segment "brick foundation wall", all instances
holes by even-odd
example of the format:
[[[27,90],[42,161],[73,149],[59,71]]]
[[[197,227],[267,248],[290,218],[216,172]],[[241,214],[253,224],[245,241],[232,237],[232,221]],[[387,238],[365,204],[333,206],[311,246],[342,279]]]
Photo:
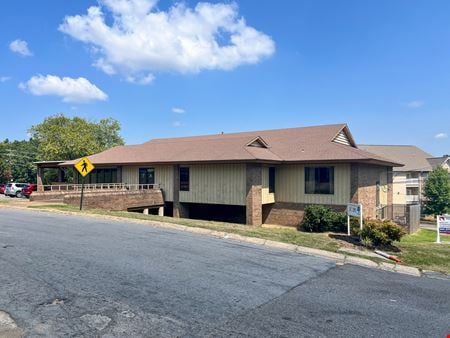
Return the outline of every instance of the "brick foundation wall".
[[[304,211],[306,207],[311,204],[291,203],[281,202],[277,202],[273,204],[268,204],[263,206],[263,221],[265,224],[269,224],[289,226],[297,227],[302,221],[304,216]],[[337,211],[345,211],[347,206],[334,205],[325,205],[325,206]]]
[[[30,196],[30,201],[58,201],[62,202],[67,192],[61,192],[55,191],[57,192],[33,192]]]
[[[105,209],[115,211],[125,211],[132,208],[164,206],[164,202],[162,192],[159,190],[143,190],[141,191],[111,192],[100,193],[98,192],[86,192],[84,195],[83,206],[87,208],[94,208]],[[64,203],[76,206],[79,206],[80,202],[80,193],[76,194],[66,194],[64,197]]]

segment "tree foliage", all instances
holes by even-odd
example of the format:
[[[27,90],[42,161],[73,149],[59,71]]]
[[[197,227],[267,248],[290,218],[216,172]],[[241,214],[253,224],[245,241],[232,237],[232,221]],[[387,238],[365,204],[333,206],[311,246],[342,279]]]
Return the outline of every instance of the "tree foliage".
[[[7,139],[0,143],[0,182],[5,182],[13,180],[17,182],[29,182],[34,183],[36,179],[36,166],[32,163],[37,160],[37,144],[33,139],[20,141],[15,141],[11,142]]]
[[[110,118],[94,122],[78,117],[69,118],[62,114],[58,114],[45,119],[42,123],[32,126],[29,131],[31,138],[27,140],[11,142],[7,139],[0,142],[0,183],[11,181],[36,183],[36,165],[32,162],[47,160],[69,160],[103,151],[111,147],[125,143],[119,134],[120,126],[119,122]],[[44,173],[44,182],[52,182],[56,180],[56,171],[49,170]],[[71,175],[66,175],[69,180]]]
[[[432,215],[438,215],[443,214],[450,211],[450,179],[449,172],[445,169],[439,166],[430,173],[426,181],[424,189],[425,205],[425,213]]]
[[[63,114],[58,114],[47,118],[41,123],[31,127],[29,132],[32,137],[38,144],[38,156],[40,160],[72,160],[84,156],[100,152],[117,145],[123,145],[125,141],[119,136],[120,126],[118,121],[111,118],[103,119],[98,122],[94,122],[78,117],[69,118]]]

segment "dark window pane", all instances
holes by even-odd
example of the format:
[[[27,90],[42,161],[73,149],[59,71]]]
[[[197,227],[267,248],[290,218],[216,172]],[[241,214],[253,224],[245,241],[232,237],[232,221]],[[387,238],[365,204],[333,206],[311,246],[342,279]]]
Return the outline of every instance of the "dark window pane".
[[[334,167],[305,167],[305,194],[334,194]]]
[[[189,191],[189,181],[190,177],[189,172],[189,167],[180,167],[179,174],[180,172],[180,191]]]
[[[140,168],[139,171],[139,184],[146,185],[153,185],[155,182],[154,168]]]
[[[269,167],[269,193],[274,193],[275,191],[275,167]]]

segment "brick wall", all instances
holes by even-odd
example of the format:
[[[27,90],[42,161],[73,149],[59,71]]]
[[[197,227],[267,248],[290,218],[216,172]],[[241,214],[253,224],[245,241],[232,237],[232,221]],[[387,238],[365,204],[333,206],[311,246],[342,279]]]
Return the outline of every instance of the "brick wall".
[[[377,201],[377,184],[380,180],[381,175],[386,173],[386,169],[388,171],[387,182],[388,191],[387,196],[388,205],[392,204],[393,196],[392,173],[392,167],[387,167],[375,166],[360,164],[352,164],[351,169],[351,203],[359,203],[363,205],[363,210],[364,218],[376,219]]]
[[[139,208],[163,206],[164,202],[162,192],[159,190],[142,190],[140,191],[112,192],[98,193],[100,192],[86,192],[84,195],[83,206],[87,208],[96,208],[117,211],[125,211],[130,208]],[[66,194],[64,197],[64,202],[71,205],[79,206],[80,202],[80,193],[76,194]]]
[[[263,206],[263,222],[266,224],[272,224],[279,225],[292,226],[296,227],[302,222],[304,215],[304,210],[309,204],[294,203],[276,202],[276,203]],[[332,205],[324,205],[330,208],[337,211],[345,211],[346,206]]]

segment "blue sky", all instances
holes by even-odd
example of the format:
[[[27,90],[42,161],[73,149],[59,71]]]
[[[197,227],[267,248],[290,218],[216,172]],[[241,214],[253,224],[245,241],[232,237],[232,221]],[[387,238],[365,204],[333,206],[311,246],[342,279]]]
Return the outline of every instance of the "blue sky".
[[[61,112],[97,120],[104,117],[114,117],[121,122],[123,135],[127,143],[140,143],[153,138],[290,127],[347,122],[358,143],[383,144],[415,144],[435,155],[450,154],[450,1],[381,0],[377,1],[344,0],[224,1],[210,1],[200,11],[197,1],[176,1],[132,0],[138,4],[130,12],[127,0],[77,1],[42,0],[38,1],[16,0],[3,3],[0,15],[0,110],[3,122],[0,138],[22,139],[27,137],[27,129],[50,115]],[[116,23],[119,28],[107,34],[93,24],[95,18],[86,16],[90,6],[96,6],[107,28]],[[213,31],[201,42],[216,43],[218,48],[192,46],[199,32]],[[166,26],[153,23],[162,15],[174,10],[175,5],[179,13]],[[148,14],[141,6],[148,4],[149,13],[158,14],[145,25],[140,24]],[[181,31],[187,45],[179,46]]]

